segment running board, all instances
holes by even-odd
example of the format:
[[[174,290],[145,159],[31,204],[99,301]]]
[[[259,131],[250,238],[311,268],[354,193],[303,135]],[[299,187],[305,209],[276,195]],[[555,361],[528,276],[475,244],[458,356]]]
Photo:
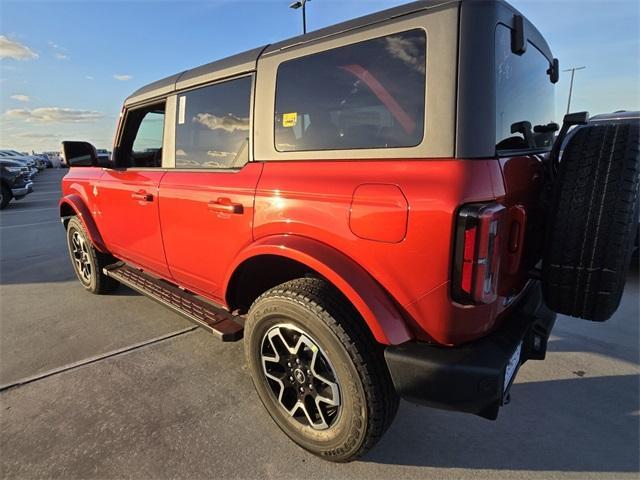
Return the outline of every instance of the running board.
[[[234,316],[226,310],[204,301],[196,296],[162,280],[158,279],[122,262],[103,267],[104,274],[166,306],[213,334],[219,339],[225,342],[237,341],[243,337],[243,327],[234,320]]]

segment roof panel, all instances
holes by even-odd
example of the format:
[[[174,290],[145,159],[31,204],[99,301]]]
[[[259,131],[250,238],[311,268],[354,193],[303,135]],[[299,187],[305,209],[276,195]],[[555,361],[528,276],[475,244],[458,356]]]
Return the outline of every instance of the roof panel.
[[[265,48],[265,45],[261,47],[215,61],[187,71],[180,77],[176,84],[176,89],[179,90],[190,87],[224,78],[250,71],[255,70],[258,57]]]
[[[347,32],[359,28],[364,27],[405,15],[451,3],[459,3],[460,0],[420,0],[396,7],[357,18],[308,33],[269,45],[265,50],[262,55],[268,55],[284,49]]]
[[[250,71],[255,70],[258,58],[262,55],[267,55],[297,45],[310,42],[388,20],[415,12],[452,3],[457,3],[461,0],[421,0],[348,21],[315,31],[270,45],[257,48],[212,62],[165,78],[149,84],[137,90],[124,101],[126,106],[141,102],[165,95],[174,91],[195,86]]]

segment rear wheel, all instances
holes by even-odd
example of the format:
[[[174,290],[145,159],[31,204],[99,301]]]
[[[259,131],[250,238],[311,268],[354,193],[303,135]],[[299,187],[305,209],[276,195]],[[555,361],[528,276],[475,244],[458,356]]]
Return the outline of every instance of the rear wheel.
[[[1,184],[0,185],[0,209],[4,209],[9,203],[12,197],[12,194],[10,189],[3,183]]]
[[[105,276],[102,270],[104,266],[114,262],[114,258],[109,255],[97,251],[89,239],[80,220],[75,217],[70,219],[67,225],[67,240],[69,255],[77,277],[80,282],[86,290],[96,294],[102,294],[111,292],[116,289],[119,284],[115,279]]]
[[[304,278],[287,282],[270,290],[257,299],[250,309],[245,327],[245,353],[255,387],[262,402],[278,426],[296,443],[312,453],[328,460],[340,462],[353,460],[368,451],[379,439],[393,420],[398,406],[398,400],[385,363],[380,345],[375,342],[360,316],[336,289],[323,280],[315,278]]]

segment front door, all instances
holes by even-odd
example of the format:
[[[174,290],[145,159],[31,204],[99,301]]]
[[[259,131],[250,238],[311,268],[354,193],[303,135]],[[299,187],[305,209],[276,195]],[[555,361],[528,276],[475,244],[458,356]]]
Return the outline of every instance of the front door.
[[[98,226],[109,250],[117,257],[165,278],[170,276],[165,259],[159,220],[159,208],[158,187],[165,172],[162,168],[162,154],[164,123],[164,102],[127,111],[114,154],[114,166],[105,170],[94,192],[99,209]]]
[[[253,77],[246,76],[210,85],[178,95],[177,104],[175,147],[175,169],[168,170],[160,182],[160,215],[166,258],[173,278],[179,285],[223,301],[221,289],[227,269],[238,253],[252,241],[253,206],[255,191],[262,169],[262,164],[249,162],[250,140],[250,103]]]

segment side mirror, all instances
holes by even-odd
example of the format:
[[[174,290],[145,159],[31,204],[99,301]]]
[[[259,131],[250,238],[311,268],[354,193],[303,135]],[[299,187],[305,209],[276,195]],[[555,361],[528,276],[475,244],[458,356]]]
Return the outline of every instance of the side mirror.
[[[70,167],[86,167],[97,166],[98,162],[98,158],[96,150],[94,146],[88,142],[76,141],[63,141],[61,150],[62,156],[66,164]]]

